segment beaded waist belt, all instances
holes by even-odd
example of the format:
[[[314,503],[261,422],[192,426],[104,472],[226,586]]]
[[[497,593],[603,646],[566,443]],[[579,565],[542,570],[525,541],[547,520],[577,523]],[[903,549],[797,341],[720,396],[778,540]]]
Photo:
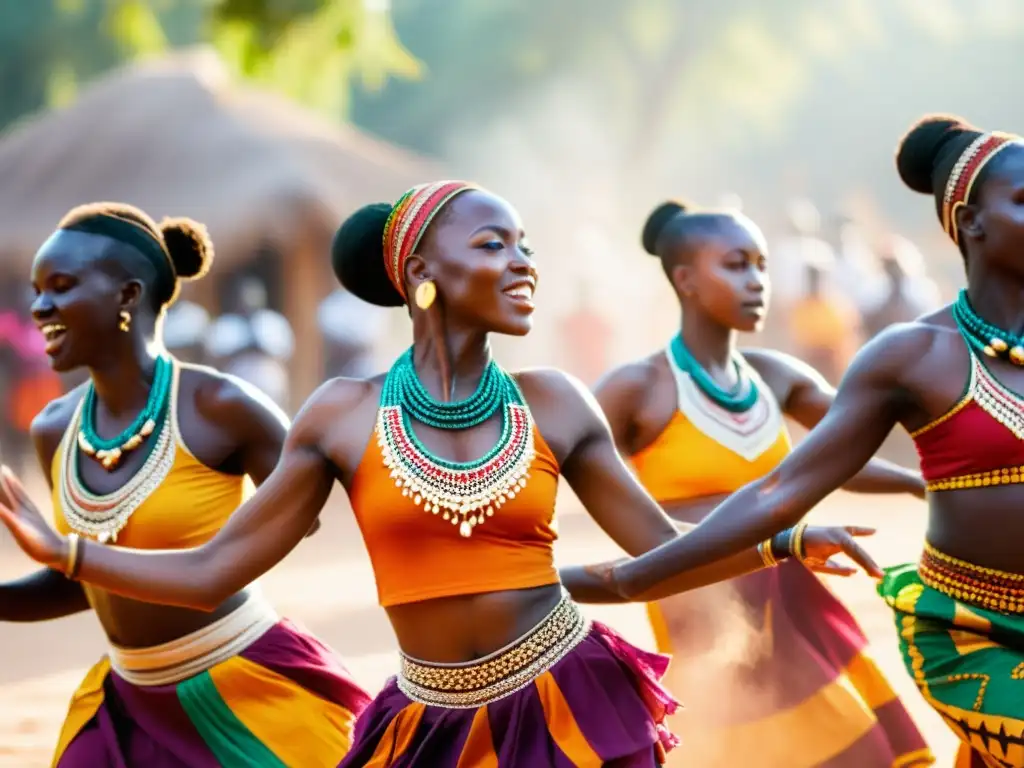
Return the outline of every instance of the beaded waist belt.
[[[918,567],[920,578],[926,585],[954,599],[993,611],[1014,614],[1024,614],[1024,574],[1016,574],[978,566],[943,553],[926,543]]]
[[[259,591],[251,591],[246,601],[222,618],[192,633],[158,646],[127,649],[111,645],[108,653],[112,669],[126,682],[142,687],[174,684],[203,672],[241,653],[279,621],[278,615]]]
[[[933,492],[992,486],[1016,484],[1024,482],[1024,467],[1016,466],[971,474],[955,476],[929,481],[926,485],[926,491]]]
[[[477,708],[512,694],[524,688],[566,656],[585,638],[590,630],[590,623],[566,593],[548,616],[526,634],[506,647],[478,660],[462,664],[442,664],[419,661],[402,654],[398,687],[409,698],[420,703],[454,709]]]

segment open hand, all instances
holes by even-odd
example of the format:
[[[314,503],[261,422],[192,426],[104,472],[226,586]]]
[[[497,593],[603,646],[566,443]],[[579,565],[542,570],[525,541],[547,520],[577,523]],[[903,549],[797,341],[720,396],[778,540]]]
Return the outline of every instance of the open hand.
[[[66,539],[58,534],[41,514],[27,495],[22,484],[7,467],[3,466],[0,470],[0,480],[6,499],[0,501],[0,520],[8,528],[23,551],[33,559],[44,565],[60,569],[64,564],[66,553]]]
[[[810,526],[805,529],[802,542],[802,547],[804,555],[803,562],[807,567],[816,572],[844,576],[855,574],[858,569],[832,559],[835,554],[843,553],[874,578],[882,578],[883,572],[871,557],[858,543],[854,538],[873,535],[876,529],[856,526]]]

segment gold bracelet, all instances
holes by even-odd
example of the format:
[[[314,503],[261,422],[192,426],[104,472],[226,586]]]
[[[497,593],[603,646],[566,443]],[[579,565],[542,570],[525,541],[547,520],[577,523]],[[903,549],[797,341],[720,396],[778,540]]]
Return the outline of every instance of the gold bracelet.
[[[767,539],[757,545],[757,550],[762,560],[764,566],[769,568],[778,564],[778,562],[774,555],[771,544],[771,539]]]
[[[65,566],[65,577],[73,580],[76,574],[80,559],[80,539],[78,533],[71,533],[67,535],[68,548]]]
[[[790,549],[794,558],[801,562],[805,560],[806,554],[803,550],[803,537],[808,525],[805,523],[801,523],[793,527]]]

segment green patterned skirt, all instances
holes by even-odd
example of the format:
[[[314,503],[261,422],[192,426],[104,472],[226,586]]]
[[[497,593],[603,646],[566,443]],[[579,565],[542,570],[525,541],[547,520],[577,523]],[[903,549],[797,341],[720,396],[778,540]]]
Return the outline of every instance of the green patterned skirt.
[[[902,655],[907,668],[924,697],[954,731],[962,742],[954,768],[1024,768],[1024,615],[1011,615],[972,606],[923,584],[914,563],[888,569],[877,590],[894,612]]]

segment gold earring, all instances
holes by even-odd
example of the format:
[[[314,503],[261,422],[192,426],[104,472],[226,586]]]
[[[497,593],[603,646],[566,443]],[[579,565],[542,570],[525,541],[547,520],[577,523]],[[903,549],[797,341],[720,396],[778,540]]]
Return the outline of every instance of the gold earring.
[[[130,329],[132,318],[130,314],[126,311],[122,310],[119,314],[120,321],[119,326],[120,331],[127,333]]]
[[[415,303],[420,309],[425,311],[431,307],[435,300],[437,292],[435,282],[428,280],[419,284],[416,289],[415,294]]]

